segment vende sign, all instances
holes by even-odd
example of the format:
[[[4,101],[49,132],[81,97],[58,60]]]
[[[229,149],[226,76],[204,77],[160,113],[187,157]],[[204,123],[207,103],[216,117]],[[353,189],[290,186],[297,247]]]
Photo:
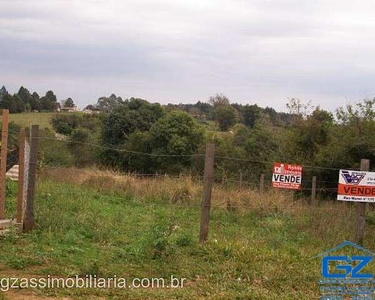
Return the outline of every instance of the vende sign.
[[[301,188],[302,176],[302,166],[298,165],[294,165],[281,163],[275,163],[273,168],[272,185],[273,187],[277,188],[294,189],[298,190]]]
[[[344,170],[340,170],[339,179],[338,193],[337,200],[345,201],[364,202],[375,202],[375,172],[355,171]]]

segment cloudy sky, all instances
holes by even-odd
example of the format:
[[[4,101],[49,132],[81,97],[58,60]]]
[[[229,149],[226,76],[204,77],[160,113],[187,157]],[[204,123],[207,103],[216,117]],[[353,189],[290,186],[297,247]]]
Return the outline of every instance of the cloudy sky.
[[[125,98],[133,96],[163,103],[170,103],[206,101],[211,94],[220,93],[227,95],[232,102],[248,103],[274,107],[283,111],[288,98],[296,97],[331,110],[345,103],[375,96],[375,1],[329,0],[318,1],[274,0],[105,0],[0,0],[0,86],[4,85],[13,93],[22,85],[43,94],[49,89],[54,90],[60,100],[71,96],[80,107],[97,101],[97,97],[114,93]]]

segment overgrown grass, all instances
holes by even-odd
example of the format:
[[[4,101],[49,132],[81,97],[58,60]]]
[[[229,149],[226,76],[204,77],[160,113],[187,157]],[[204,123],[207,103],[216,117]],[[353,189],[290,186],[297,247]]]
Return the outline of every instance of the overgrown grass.
[[[209,241],[202,245],[198,243],[200,215],[199,205],[201,185],[190,178],[172,179],[143,179],[106,172],[62,169],[43,173],[39,183],[35,202],[37,229],[27,235],[15,232],[0,239],[0,275],[37,276],[51,275],[67,277],[77,275],[122,276],[130,279],[136,277],[162,277],[167,278],[171,275],[187,278],[187,283],[184,289],[173,289],[49,290],[20,291],[26,296],[32,293],[36,295],[70,297],[80,299],[91,299],[98,297],[113,299],[315,299],[319,296],[320,259],[311,259],[319,253],[353,237],[353,209],[342,203],[325,203],[318,207],[309,207],[301,200],[293,200],[288,193],[269,193],[262,196],[255,191],[214,188]],[[375,250],[375,242],[371,235],[374,229],[373,222],[368,222],[365,247]],[[189,201],[170,201],[180,188],[191,196]],[[10,194],[8,201],[14,201],[15,193]],[[368,220],[373,219],[373,213],[369,211]],[[12,297],[12,293],[5,293],[3,297]]]

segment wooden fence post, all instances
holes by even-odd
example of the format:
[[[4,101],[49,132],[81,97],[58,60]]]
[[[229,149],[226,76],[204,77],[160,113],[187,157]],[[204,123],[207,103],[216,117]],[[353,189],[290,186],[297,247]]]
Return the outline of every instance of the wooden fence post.
[[[239,184],[240,188],[242,188],[243,174],[241,169],[240,174],[240,180]]]
[[[365,222],[366,202],[358,202],[356,206],[356,242],[361,245],[363,245],[364,238]],[[370,167],[370,160],[368,159],[361,159],[361,163],[360,168],[361,171],[369,171]]]
[[[1,148],[1,152],[0,175],[0,220],[4,219],[5,215],[5,207],[6,185],[6,174],[7,154],[8,132],[9,114],[9,110],[7,109],[3,109],[2,112],[2,131]]]
[[[259,189],[261,193],[264,191],[264,184],[265,174],[261,174],[260,177],[260,184]]]
[[[31,129],[30,152],[29,173],[28,184],[28,188],[26,208],[24,224],[24,231],[28,231],[33,229],[35,224],[34,215],[34,202],[36,182],[37,160],[38,149],[39,135],[39,125],[33,125]]]
[[[19,142],[19,167],[18,184],[17,205],[17,209],[16,222],[20,224],[23,220],[23,207],[24,189],[25,185],[24,182],[25,178],[24,174],[25,170],[25,146],[26,140],[25,129],[21,127],[20,131]]]
[[[204,189],[202,197],[201,210],[200,238],[200,244],[206,241],[208,237],[209,225],[210,214],[211,204],[211,197],[213,180],[214,172],[214,158],[215,146],[212,142],[206,145],[205,163],[204,168]]]
[[[316,195],[317,181],[317,177],[315,176],[313,176],[312,181],[312,190],[311,197],[311,201],[310,205],[311,204],[315,205],[316,203]]]

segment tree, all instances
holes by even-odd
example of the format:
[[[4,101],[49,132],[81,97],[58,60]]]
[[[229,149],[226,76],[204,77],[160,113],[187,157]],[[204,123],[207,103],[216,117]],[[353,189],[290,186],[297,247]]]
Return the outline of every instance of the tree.
[[[5,87],[6,86],[2,86],[2,88],[0,90],[0,101],[7,93],[8,95],[8,92]]]
[[[152,153],[156,155],[160,154],[165,155],[174,155],[172,156],[163,156],[159,157],[155,156],[155,163],[159,170],[174,172],[180,172],[183,168],[191,165],[192,161],[191,155],[196,153],[203,140],[203,131],[192,117],[188,113],[180,111],[172,111],[157,121],[150,129],[150,149],[152,149]]]
[[[332,113],[322,109],[318,106],[312,113],[310,117],[313,120],[320,123],[321,124],[332,125],[334,121],[334,119]]]
[[[255,164],[251,162],[249,170],[252,170],[252,175],[256,175],[254,179],[259,177],[261,173],[272,168],[271,162],[274,161],[278,153],[279,147],[277,139],[273,133],[267,128],[263,126],[259,125],[255,125],[253,129],[249,131],[249,135],[245,141],[243,146],[246,152],[246,158],[250,160],[260,161]]]
[[[31,96],[30,103],[30,107],[31,111],[40,111],[41,109],[40,97],[39,96],[35,91]]]
[[[189,110],[188,112],[194,117],[197,118],[202,119],[204,115],[204,112],[203,112],[198,108],[194,106],[192,106]]]
[[[63,106],[66,107],[74,107],[75,105],[73,100],[71,99],[73,98],[69,98],[67,99],[66,99]]]
[[[370,124],[373,124],[375,120],[375,98],[372,100],[364,100],[361,104],[361,101],[353,105],[349,103],[345,108],[341,107],[336,110],[336,115],[338,120],[341,124],[351,126],[349,127],[355,128],[358,134],[361,134],[362,129]]]
[[[21,99],[15,95],[5,94],[0,101],[0,108],[7,109],[8,109],[10,113],[19,113],[24,111],[25,107],[25,106]]]
[[[210,117],[209,116],[212,112],[212,106],[208,103],[206,103],[199,101],[194,105],[196,107],[206,115],[206,117]]]
[[[300,119],[298,123],[295,123],[295,126],[289,130],[286,140],[285,152],[289,156],[303,163],[311,163],[322,148],[329,143],[331,125],[333,125],[333,118],[332,114],[317,107],[311,115],[307,115],[305,119]]]
[[[159,103],[152,104],[143,99],[131,98],[130,100],[126,100],[123,104],[116,107],[110,113],[103,118],[102,139],[105,144],[116,145],[124,144],[127,140],[130,134],[137,130],[142,131],[148,131],[156,120],[157,120],[163,115],[163,111]]]
[[[246,140],[249,130],[245,125],[240,125],[234,129],[234,133],[227,132],[218,134],[217,132],[209,132],[207,139],[215,144],[215,156],[226,157],[235,157],[241,159],[246,159],[245,150],[243,146],[243,138]],[[245,161],[240,161],[228,159],[215,159],[215,168],[218,172],[214,172],[219,176],[223,175],[221,171],[225,171],[226,176],[230,173],[238,175],[238,171],[245,166]],[[203,170],[203,165],[201,164],[198,168],[198,170]],[[204,152],[204,144],[200,152]]]
[[[225,106],[230,105],[230,101],[229,100],[225,95],[221,94],[215,94],[217,95],[213,96],[210,97],[208,102],[215,107],[221,106]]]
[[[311,101],[307,103],[303,103],[300,99],[296,98],[291,98],[286,105],[287,108],[289,112],[291,125],[297,126],[298,128],[303,121],[303,120],[307,118],[311,111],[312,110]]]
[[[263,109],[263,113],[268,115],[272,124],[275,126],[279,125],[280,121],[284,121],[284,119],[285,115],[289,116],[289,114],[284,113],[280,113],[276,112],[276,110],[272,108],[267,106],[267,107]]]
[[[17,95],[25,104],[30,103],[31,97],[31,95],[28,89],[27,89],[22,86],[21,86],[17,94]]]
[[[238,118],[237,113],[237,112],[232,106],[228,105],[220,105],[215,107],[214,112],[214,118],[218,123],[221,131],[225,131],[229,129],[231,127],[236,124]]]
[[[118,97],[114,94],[110,95],[112,96],[106,97],[100,97],[97,102],[96,107],[100,110],[105,112],[109,112],[123,103],[123,101],[121,97]]]
[[[113,108],[102,120],[102,132],[101,139],[103,144],[112,147],[128,149],[136,145],[137,141],[134,137],[135,132],[148,132],[152,126],[164,113],[163,109],[158,103],[152,104],[142,99],[132,98]],[[129,161],[131,158],[128,153],[110,150],[105,150],[100,155],[103,163],[124,169],[128,169],[131,165]]]
[[[22,86],[21,86],[17,94],[17,96],[24,104],[24,110],[29,111],[31,110],[31,104],[30,104],[32,97],[28,89],[27,89]]]
[[[247,126],[251,128],[253,128],[254,127],[256,122],[260,117],[261,113],[261,109],[255,104],[256,105],[247,105],[243,107],[241,112],[242,114],[243,123]]]
[[[300,99],[296,98],[291,98],[286,105],[287,109],[288,109],[290,114],[293,115],[304,117],[305,117],[310,114],[311,109],[313,108],[311,105],[311,101],[310,101],[307,103],[303,103]]]
[[[40,100],[41,110],[50,111],[54,111],[56,106],[57,100],[56,95],[55,95],[52,90],[48,91],[44,97],[40,98]]]
[[[330,126],[329,129],[327,142],[323,145],[315,156],[313,164],[327,168],[358,169],[360,159],[365,158],[375,162],[375,116],[374,109],[375,100],[364,100],[361,102],[347,105],[345,108],[341,107],[336,112],[338,122]],[[319,176],[320,180],[330,182],[337,180],[337,171],[324,169],[315,171],[315,175]],[[318,114],[317,119],[324,119],[326,124],[330,122],[327,118]],[[314,128],[315,132],[318,129]]]

